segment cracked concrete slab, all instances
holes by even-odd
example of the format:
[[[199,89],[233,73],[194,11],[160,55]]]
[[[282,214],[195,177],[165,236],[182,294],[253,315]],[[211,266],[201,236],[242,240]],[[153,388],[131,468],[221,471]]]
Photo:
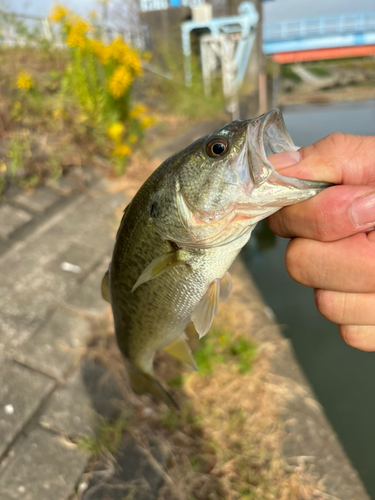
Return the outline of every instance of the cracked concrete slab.
[[[24,441],[19,443],[14,452],[14,456],[9,460],[5,469],[0,476],[0,498],[10,500],[67,500],[72,493],[87,463],[87,455],[74,444],[64,438],[52,434],[47,431],[35,428]]]
[[[19,208],[14,207],[7,204],[0,207],[0,235],[2,238],[6,238],[12,234],[15,230],[19,228],[32,219],[32,215],[25,211]]]
[[[72,312],[65,308],[59,307],[36,334],[23,344],[21,348],[15,355],[16,360],[34,369],[56,378],[61,379],[78,356],[79,350],[82,346],[88,334],[89,328],[88,322],[82,314]]]
[[[55,386],[55,382],[49,378],[39,373],[32,371],[13,362],[9,361],[0,366],[0,458],[16,438],[38,409],[42,403],[51,392]]]

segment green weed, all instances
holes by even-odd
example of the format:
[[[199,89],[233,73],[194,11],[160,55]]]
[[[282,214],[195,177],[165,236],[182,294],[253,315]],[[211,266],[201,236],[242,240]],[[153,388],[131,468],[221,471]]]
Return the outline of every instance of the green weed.
[[[326,69],[324,67],[314,66],[308,66],[306,69],[315,76],[322,77],[330,76],[330,72]]]
[[[177,412],[169,410],[165,410],[161,415],[160,418],[160,422],[162,426],[170,431],[174,431],[175,430],[181,426],[181,421],[180,417],[177,413]]]
[[[120,446],[123,434],[130,426],[129,419],[129,413],[123,412],[120,418],[114,421],[110,421],[109,419],[103,419],[98,426],[94,436],[84,436],[77,441],[78,446],[90,455],[100,455],[108,452],[112,454],[116,452]]]
[[[202,348],[193,353],[199,369],[199,374],[203,376],[212,374],[215,364],[234,362],[237,366],[240,374],[245,374],[251,370],[252,364],[256,357],[256,345],[242,336],[238,336],[226,330],[213,329],[209,334],[201,340]]]
[[[290,80],[296,83],[300,83],[302,80],[300,76],[295,73],[290,65],[282,65],[281,68],[281,74],[284,79]]]
[[[182,387],[184,381],[183,376],[182,374],[179,374],[174,377],[168,380],[168,382],[167,382],[169,386],[178,388]]]

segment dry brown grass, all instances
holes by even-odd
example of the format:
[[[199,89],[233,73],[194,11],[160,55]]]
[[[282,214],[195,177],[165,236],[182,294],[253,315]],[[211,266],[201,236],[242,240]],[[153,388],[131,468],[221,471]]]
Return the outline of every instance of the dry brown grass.
[[[182,410],[174,412],[145,396],[138,398],[129,392],[125,369],[116,343],[111,319],[109,314],[90,341],[88,347],[88,355],[93,356],[114,373],[123,392],[125,401],[132,404],[131,433],[140,445],[148,449],[150,436],[157,437],[169,447],[169,458],[165,483],[159,493],[159,500],[220,500],[254,499],[269,500],[309,500],[313,498],[325,498],[318,494],[316,480],[303,465],[290,466],[282,457],[282,446],[284,433],[278,410],[284,396],[269,371],[270,349],[260,349],[252,370],[241,376],[234,361],[214,365],[212,374],[203,377],[197,373],[184,372],[182,386],[169,388]],[[227,328],[240,335],[246,327],[245,317],[251,313],[237,305],[236,315],[229,314],[233,307],[224,304],[215,328]],[[157,377],[165,382],[178,376],[184,369],[166,354],[159,354],[155,362]],[[234,316],[242,321],[242,327],[235,326]]]

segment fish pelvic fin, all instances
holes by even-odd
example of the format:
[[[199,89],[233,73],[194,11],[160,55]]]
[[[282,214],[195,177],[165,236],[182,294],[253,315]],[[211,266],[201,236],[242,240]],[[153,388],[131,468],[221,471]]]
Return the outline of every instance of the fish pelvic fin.
[[[161,384],[156,378],[149,374],[143,371],[130,361],[126,359],[126,365],[129,376],[131,388],[135,394],[140,395],[145,394],[149,394],[160,400],[164,401],[168,406],[175,409],[179,409],[178,405],[169,393],[165,390]]]
[[[103,299],[110,303],[111,303],[111,298],[109,284],[109,270],[107,270],[103,277],[101,285],[101,291]]]
[[[228,270],[220,281],[220,298],[223,302],[227,300],[229,296],[233,286],[232,282],[231,277]]]
[[[202,338],[208,331],[211,326],[213,319],[217,312],[220,293],[220,279],[215,279],[209,286],[207,291],[198,304],[192,315],[192,320],[200,338]]]
[[[185,334],[183,333],[174,341],[163,349],[166,352],[170,355],[174,357],[181,362],[194,371],[198,371],[198,368],[194,358],[191,352],[191,350],[187,342]]]
[[[133,292],[141,285],[146,282],[156,278],[168,270],[177,266],[189,266],[184,260],[180,260],[178,256],[178,251],[173,250],[156,258],[146,267],[137,280],[132,289],[131,292]]]

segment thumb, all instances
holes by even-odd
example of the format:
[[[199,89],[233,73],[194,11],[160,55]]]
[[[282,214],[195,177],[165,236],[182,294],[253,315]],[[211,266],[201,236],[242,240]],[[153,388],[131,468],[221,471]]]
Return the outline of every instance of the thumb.
[[[306,147],[301,148],[296,152],[284,152],[273,155],[268,158],[278,172],[286,176],[291,176],[306,179],[325,181],[337,184],[345,184],[360,185],[375,184],[375,137],[369,136],[359,136],[348,134],[334,133]]]

